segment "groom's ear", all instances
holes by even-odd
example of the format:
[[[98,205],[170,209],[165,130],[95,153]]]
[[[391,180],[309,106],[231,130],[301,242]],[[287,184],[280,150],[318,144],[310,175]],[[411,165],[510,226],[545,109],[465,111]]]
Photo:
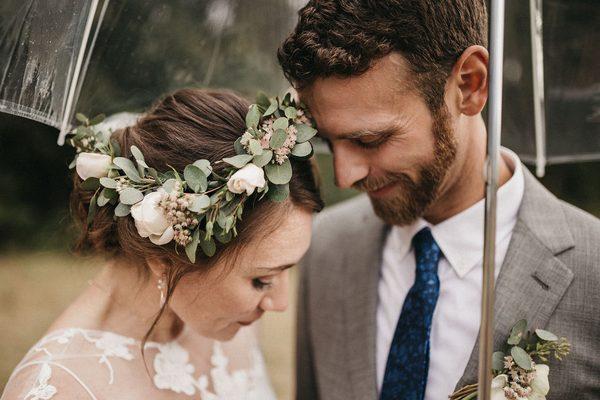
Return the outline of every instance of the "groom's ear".
[[[481,46],[475,45],[469,47],[464,51],[456,62],[452,70],[452,80],[457,86],[459,90],[458,107],[461,113],[469,116],[473,116],[481,112],[486,103],[488,95],[488,67],[489,55],[488,50]]]

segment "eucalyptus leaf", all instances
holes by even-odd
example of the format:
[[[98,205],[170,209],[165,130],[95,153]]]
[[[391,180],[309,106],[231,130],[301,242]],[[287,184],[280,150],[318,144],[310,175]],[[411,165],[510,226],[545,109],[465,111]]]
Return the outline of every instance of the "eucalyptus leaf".
[[[505,355],[503,352],[499,351],[498,352],[494,352],[492,356],[492,368],[493,370],[500,371],[504,369],[504,359]]]
[[[176,173],[176,171],[171,170],[161,174],[160,177],[162,182],[166,182],[167,180],[172,179],[178,181],[182,180],[181,179],[178,173]]]
[[[143,164],[147,167],[144,161],[145,161],[145,159],[142,153],[137,146],[133,145],[130,148],[132,154],[136,161],[141,162],[139,161],[144,162]]]
[[[317,132],[317,130],[308,125],[304,124],[296,124],[295,126],[297,130],[297,137],[296,141],[297,143],[301,143],[305,142],[309,140],[315,136]]]
[[[281,129],[277,129],[273,134],[270,139],[269,144],[272,149],[277,149],[282,147],[286,140],[288,135],[287,134],[285,130]]]
[[[196,255],[197,249],[199,243],[200,235],[200,230],[196,229],[192,235],[192,239],[190,243],[185,247],[185,251],[187,256],[191,263],[195,263],[196,259]]]
[[[257,128],[258,125],[260,120],[261,115],[257,105],[253,104],[254,105],[251,105],[248,112],[246,116],[246,124],[247,128]]]
[[[204,253],[205,254],[209,257],[211,257],[215,254],[216,250],[216,244],[215,242],[212,238],[208,240],[202,240],[200,241],[200,245]]]
[[[521,320],[520,320],[512,327],[510,335],[507,341],[508,345],[518,345],[522,339],[524,335],[527,328],[527,321],[523,319]]]
[[[514,345],[511,349],[511,355],[518,366],[528,371],[532,369],[532,360],[529,354],[522,348]]]
[[[260,91],[259,91],[257,95],[256,102],[258,105],[266,109],[267,108],[270,106],[270,101],[268,97],[264,92]]]
[[[163,183],[162,188],[168,193],[169,193],[173,192],[177,183],[177,180],[172,178],[167,180]]]
[[[83,114],[81,113],[77,113],[76,116],[77,121],[81,122],[82,123],[87,124],[89,121],[87,117]]]
[[[305,142],[301,143],[297,143],[292,150],[291,153],[293,156],[303,158],[312,155],[313,151],[312,144],[309,142]]]
[[[115,189],[105,188],[102,190],[103,196],[111,200],[115,200],[119,198],[119,194],[118,193]]]
[[[100,186],[100,182],[98,178],[93,177],[89,177],[81,183],[81,188],[86,191],[93,191],[97,190]]]
[[[69,165],[68,168],[68,169],[72,169],[75,168],[78,156],[79,155],[76,155]]]
[[[153,178],[155,182],[160,183],[160,180],[157,172],[156,169],[152,168],[148,168],[148,174]]]
[[[119,144],[116,140],[110,140],[110,142],[113,154],[111,155],[114,157],[120,157],[121,155],[121,148]]]
[[[242,168],[252,160],[253,156],[249,154],[242,154],[232,157],[228,158],[224,158],[223,161],[237,168]]]
[[[113,159],[113,163],[122,170],[127,176],[130,179],[134,182],[139,183],[141,182],[141,177],[132,161],[126,158],[122,157],[117,157]]]
[[[209,161],[205,159],[201,159],[196,161],[192,164],[194,165],[202,170],[202,171],[208,178],[212,172],[212,167]]]
[[[278,104],[276,100],[275,99],[271,99],[270,102],[270,104],[263,115],[265,117],[272,115],[278,108]]]
[[[287,107],[284,111],[285,116],[290,119],[295,119],[297,116],[297,111],[295,107]]]
[[[273,156],[273,154],[272,150],[264,150],[262,154],[254,156],[253,160],[252,161],[255,165],[262,168],[270,162]]]
[[[143,200],[144,196],[142,192],[137,189],[131,187],[127,187],[122,192],[121,190],[119,198],[120,202],[127,205],[133,205]]]
[[[110,200],[109,198],[104,196],[104,188],[97,197],[97,205],[98,207],[102,207],[107,204]]]
[[[124,217],[130,214],[130,206],[122,203],[119,203],[115,208],[115,216],[120,217]]]
[[[278,185],[272,184],[269,189],[268,194],[269,199],[275,202],[282,202],[288,198],[289,194],[289,184],[282,185]]]
[[[554,334],[548,331],[540,329],[536,329],[535,332],[537,336],[541,339],[545,341],[553,342],[558,340],[558,337]]]
[[[272,183],[278,185],[282,185],[287,184],[290,180],[292,176],[292,168],[289,159],[284,161],[281,165],[277,164],[269,164],[265,166],[265,170],[268,180]]]
[[[203,192],[207,190],[208,184],[207,177],[200,168],[194,165],[187,165],[184,170],[184,178],[189,187],[196,193]]]
[[[117,181],[116,181],[113,179],[106,177],[101,177],[99,181],[100,185],[101,185],[106,188],[112,189],[116,189],[117,185]]]
[[[260,155],[263,153],[263,149],[259,141],[255,139],[250,139],[249,142],[249,147],[250,153],[254,156]]]
[[[196,213],[200,213],[209,207],[210,207],[210,200],[209,196],[205,195],[194,195],[194,197],[191,205],[189,206],[188,207],[188,211],[189,210]]]
[[[98,193],[96,190],[96,192],[92,197],[90,201],[88,210],[87,221],[88,227],[92,222],[97,210],[97,199]]]
[[[241,137],[239,137],[234,143],[234,149],[237,155],[241,155],[246,154],[246,150],[245,149],[241,143]]]
[[[94,117],[89,121],[89,125],[96,125],[101,123],[105,120],[106,116],[105,114],[99,114]]]
[[[281,117],[277,119],[276,119],[273,124],[273,128],[274,130],[283,129],[283,130],[287,129],[289,125],[288,118],[286,117]]]
[[[229,243],[232,239],[233,238],[233,234],[232,231],[226,232],[225,232],[221,230],[221,231],[216,234],[215,237],[220,243],[225,244]]]

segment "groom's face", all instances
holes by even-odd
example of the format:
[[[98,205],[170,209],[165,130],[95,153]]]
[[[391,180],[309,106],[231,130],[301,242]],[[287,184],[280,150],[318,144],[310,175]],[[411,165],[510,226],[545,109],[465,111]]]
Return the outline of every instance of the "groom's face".
[[[397,54],[391,54],[378,61],[364,74],[347,78],[330,77],[317,80],[299,93],[308,106],[317,124],[320,136],[327,141],[333,153],[336,182],[339,187],[356,189],[368,193],[377,214],[388,223],[396,225],[405,225],[424,215],[442,190],[447,172],[456,157],[456,147],[450,115],[445,107],[432,113],[421,96],[413,86],[415,81],[403,58]]]

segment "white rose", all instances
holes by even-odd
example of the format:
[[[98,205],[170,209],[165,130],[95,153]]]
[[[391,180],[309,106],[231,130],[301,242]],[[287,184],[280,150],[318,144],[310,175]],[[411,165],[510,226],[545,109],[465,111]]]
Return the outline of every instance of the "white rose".
[[[263,169],[251,163],[245,166],[233,174],[229,179],[227,183],[227,186],[230,192],[239,194],[245,191],[247,195],[251,195],[256,188],[263,188],[266,183]]]
[[[159,189],[158,191],[147,194],[140,202],[131,207],[131,214],[135,221],[135,225],[141,237],[149,237],[152,242],[157,245],[162,245],[171,241],[174,236],[174,231],[172,226],[167,219],[164,211],[159,204],[165,194],[165,190]]]
[[[76,165],[76,171],[80,178],[84,180],[91,177],[99,178],[107,176],[109,168],[112,162],[111,156],[103,154],[93,153],[81,153],[77,156]]]
[[[491,385],[491,400],[506,400],[504,391],[504,387],[508,385],[508,375],[502,374],[493,378]]]
[[[548,376],[549,374],[549,369],[548,365],[542,364],[537,364],[535,367],[534,377],[531,383],[531,387],[533,392],[528,396],[529,400],[545,400],[546,396],[550,389]]]

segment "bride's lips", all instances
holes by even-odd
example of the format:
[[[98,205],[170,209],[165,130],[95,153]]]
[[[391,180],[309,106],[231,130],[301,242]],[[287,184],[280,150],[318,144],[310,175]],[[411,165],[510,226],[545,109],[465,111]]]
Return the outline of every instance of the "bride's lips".
[[[379,198],[387,196],[393,189],[396,185],[396,182],[392,182],[376,190],[370,191],[368,191],[369,196],[376,198]]]

